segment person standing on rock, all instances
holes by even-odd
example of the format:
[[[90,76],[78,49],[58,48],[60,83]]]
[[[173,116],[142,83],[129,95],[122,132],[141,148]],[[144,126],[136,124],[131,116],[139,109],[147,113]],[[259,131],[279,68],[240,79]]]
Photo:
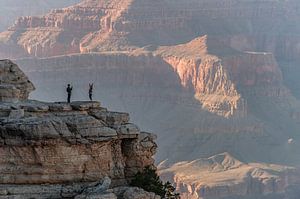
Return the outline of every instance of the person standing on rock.
[[[93,90],[94,84],[89,84],[89,98],[91,102],[93,99]]]
[[[70,103],[71,102],[71,98],[73,87],[71,87],[70,83],[69,85],[68,83],[67,88],[66,90],[68,95],[67,102]]]

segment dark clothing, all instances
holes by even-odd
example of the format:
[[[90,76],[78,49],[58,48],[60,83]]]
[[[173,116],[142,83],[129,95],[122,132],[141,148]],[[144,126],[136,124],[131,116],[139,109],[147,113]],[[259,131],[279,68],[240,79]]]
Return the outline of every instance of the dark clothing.
[[[89,97],[90,101],[94,100],[92,99],[93,95],[93,88],[90,88],[89,91]]]
[[[71,101],[71,93],[68,93],[68,95],[67,102],[70,103]]]
[[[89,85],[89,98],[91,102],[93,99],[93,84],[91,85]]]
[[[70,103],[71,102],[71,98],[72,92],[73,87],[68,86],[66,90],[68,94],[67,102]]]

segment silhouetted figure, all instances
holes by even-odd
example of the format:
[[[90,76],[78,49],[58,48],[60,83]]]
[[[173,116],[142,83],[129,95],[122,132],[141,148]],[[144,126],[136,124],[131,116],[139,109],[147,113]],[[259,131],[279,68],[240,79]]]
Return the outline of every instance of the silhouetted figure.
[[[91,102],[93,99],[93,90],[94,84],[89,84],[89,98]]]
[[[70,103],[71,99],[71,98],[73,87],[71,87],[70,83],[69,85],[68,83],[67,88],[66,90],[68,95],[67,102]]]

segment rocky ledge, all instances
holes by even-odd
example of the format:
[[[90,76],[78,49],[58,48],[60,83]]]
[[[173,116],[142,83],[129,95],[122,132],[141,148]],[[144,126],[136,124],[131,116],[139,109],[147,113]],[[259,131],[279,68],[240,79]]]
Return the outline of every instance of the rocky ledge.
[[[158,198],[153,194],[136,188],[128,187],[128,183],[133,176],[147,166],[154,167],[154,161],[152,157],[155,153],[157,146],[155,142],[156,136],[150,133],[142,132],[136,125],[129,122],[130,118],[127,113],[112,112],[101,106],[100,102],[73,102],[69,104],[64,102],[49,103],[30,100],[26,99],[33,86],[27,78],[14,63],[8,60],[2,60],[0,64],[1,88],[6,88],[0,92],[0,96],[5,95],[5,100],[0,101],[0,198],[112,198]],[[13,94],[7,96],[8,91]]]

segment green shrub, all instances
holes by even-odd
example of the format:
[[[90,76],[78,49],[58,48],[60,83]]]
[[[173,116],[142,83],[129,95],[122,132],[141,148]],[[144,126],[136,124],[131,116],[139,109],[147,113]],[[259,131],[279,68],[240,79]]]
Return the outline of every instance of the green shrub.
[[[156,172],[156,170],[149,167],[147,167],[142,171],[144,172],[138,172],[134,177],[134,178],[131,183],[131,186],[139,187],[149,192],[152,192],[160,196],[164,199],[180,199],[180,195],[177,193],[175,193],[175,189],[170,182],[163,183],[160,179]]]

